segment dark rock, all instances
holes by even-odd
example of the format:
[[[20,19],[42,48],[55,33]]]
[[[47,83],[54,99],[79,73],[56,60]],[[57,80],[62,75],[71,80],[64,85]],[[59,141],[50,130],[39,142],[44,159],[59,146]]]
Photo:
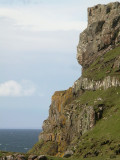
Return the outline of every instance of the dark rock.
[[[3,157],[0,157],[0,160],[7,160],[5,156],[1,156]]]
[[[64,154],[63,158],[68,158],[72,156],[73,155],[73,151],[66,151]]]
[[[110,159],[113,159],[117,157],[115,156],[117,155],[113,154],[111,156],[110,154]]]
[[[112,146],[111,145],[110,150],[114,150],[116,148]]]
[[[17,160],[25,160],[25,156],[23,155],[17,155]]]
[[[39,155],[37,159],[40,160],[48,160],[48,158],[44,155],[40,155],[40,157]]]
[[[96,156],[100,155],[99,154],[99,151],[95,151],[94,154]]]
[[[106,140],[102,142],[101,145],[105,145],[111,142],[108,140]]]
[[[87,158],[93,154],[90,152],[86,153],[83,157],[83,158]]]
[[[11,155],[5,157],[7,158],[5,159],[10,160],[14,160],[14,157]]]
[[[120,148],[119,148],[115,150],[116,155],[119,155],[120,153]]]
[[[37,156],[35,155],[30,155],[28,158],[28,160],[33,160],[37,158]]]

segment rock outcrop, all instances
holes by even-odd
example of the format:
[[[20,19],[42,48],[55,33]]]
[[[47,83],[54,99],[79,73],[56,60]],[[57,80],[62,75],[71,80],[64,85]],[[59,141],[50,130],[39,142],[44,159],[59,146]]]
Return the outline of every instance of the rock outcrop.
[[[83,72],[81,77],[75,82],[73,86],[67,90],[63,91],[58,91],[52,96],[52,100],[49,111],[49,115],[48,119],[44,121],[43,126],[43,130],[39,137],[39,145],[37,145],[29,152],[37,152],[43,154],[46,150],[44,149],[47,144],[57,146],[52,148],[52,152],[47,150],[47,153],[48,154],[63,156],[66,151],[69,150],[75,151],[75,142],[83,135],[94,127],[97,121],[101,119],[106,108],[110,108],[114,103],[107,103],[109,93],[108,89],[113,88],[112,93],[119,94],[114,88],[120,87],[120,31],[120,2],[117,2],[106,5],[98,5],[94,7],[88,9],[88,27],[80,35],[80,40],[77,49],[77,59],[80,64],[83,68]],[[98,155],[98,152],[94,152],[94,155]],[[84,155],[88,156],[89,154]]]
[[[93,127],[95,123],[95,112],[92,106],[80,106],[81,110],[80,114],[79,112],[78,114],[77,105],[74,104],[76,103],[72,101],[74,98],[72,91],[72,88],[69,89],[69,90],[61,92],[55,92],[55,93],[52,98],[52,102],[49,111],[49,118],[43,122],[43,132],[40,134],[39,139],[39,140],[44,139],[44,141],[53,141],[57,142],[58,146],[58,152],[62,153],[66,149],[67,145],[69,145],[71,141],[73,141],[75,137],[79,137],[89,129]]]
[[[80,90],[92,90],[94,91],[100,89],[107,89],[111,87],[118,87],[120,86],[120,82],[118,78],[114,77],[113,77],[107,76],[109,77],[104,77],[106,78],[101,81],[96,81],[87,79],[89,78],[84,78],[82,77],[80,78],[74,83],[73,88],[73,94],[77,94]]]
[[[88,26],[80,35],[80,40],[77,49],[77,59],[79,63],[79,64],[83,66],[83,69],[89,67],[89,66],[95,59],[97,57],[103,54],[112,49],[119,44],[120,40],[120,3],[118,2],[114,2],[116,3],[111,3],[107,5],[100,5],[100,4],[94,7],[90,8],[88,8]]]
[[[0,160],[48,160],[47,156],[43,155],[38,155],[40,156],[34,155],[29,155],[25,154],[23,155],[19,153],[11,153],[7,152],[9,153],[5,152],[1,154],[3,155],[0,156]]]

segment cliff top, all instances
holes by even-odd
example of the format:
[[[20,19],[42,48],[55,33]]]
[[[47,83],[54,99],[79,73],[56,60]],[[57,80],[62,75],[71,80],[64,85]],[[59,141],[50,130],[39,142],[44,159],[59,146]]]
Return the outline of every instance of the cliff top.
[[[120,3],[118,2],[114,2],[116,3],[110,3],[107,5],[100,5],[100,4],[90,8],[88,8],[88,25],[86,29],[80,34],[80,38],[79,43],[77,49],[77,59],[79,64],[82,65],[83,69],[88,68],[91,63],[99,56],[103,55],[104,54],[110,50],[116,47],[120,42]]]
[[[102,5],[100,4],[96,5],[93,7],[88,8],[88,25],[93,23],[99,20],[99,21],[109,19],[107,18],[112,18],[108,16],[110,16],[115,17],[116,14],[120,15],[119,8],[120,10],[120,3],[118,2],[113,2],[115,3],[110,3],[106,5]],[[115,15],[112,15],[113,11],[115,14]]]

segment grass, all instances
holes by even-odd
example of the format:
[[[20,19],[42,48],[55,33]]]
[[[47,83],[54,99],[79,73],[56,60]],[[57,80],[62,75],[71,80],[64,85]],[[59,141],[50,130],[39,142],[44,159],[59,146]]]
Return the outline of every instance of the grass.
[[[79,97],[74,101],[74,105],[85,104],[87,103],[88,106],[93,105],[97,113],[98,106],[102,104],[104,107],[104,111],[102,117],[98,122],[97,120],[95,127],[84,134],[79,140],[77,137],[73,144],[76,144],[75,157],[70,158],[67,160],[80,160],[84,159],[93,160],[104,160],[110,159],[110,156],[116,157],[116,159],[120,159],[119,154],[120,156],[120,87],[114,88],[116,87],[112,87],[106,90],[88,91],[85,92]],[[39,142],[39,143],[35,145],[34,150],[35,151],[31,150],[31,153],[38,154],[43,154],[49,152],[49,149],[54,150],[54,146],[55,144],[48,143],[41,148],[40,146],[42,142]],[[52,160],[64,160],[64,158],[52,157],[49,158]],[[78,113],[81,110],[77,110]]]
[[[97,122],[97,123],[93,129],[82,136],[79,141],[75,142],[77,143],[76,152],[76,156],[84,157],[85,155],[89,157],[89,158],[95,156],[95,152],[98,152],[98,155],[103,156],[108,155],[109,158],[111,154],[112,155],[120,155],[120,98],[116,103],[116,98],[114,102],[114,104],[115,105],[108,109],[107,109],[105,113],[103,114],[103,118]],[[95,158],[98,159],[100,158]]]
[[[94,128],[88,131],[82,136],[78,138],[77,136],[76,138],[72,144],[75,144],[74,148],[75,154],[74,152],[74,157],[69,158],[66,159],[70,160],[108,160],[113,159],[120,160],[120,87],[112,87],[105,90],[101,89],[94,91],[86,91],[78,97],[74,98],[72,94],[72,89],[70,88],[69,90],[60,92],[56,92],[52,98],[55,100],[59,98],[60,98],[59,101],[62,101],[64,107],[69,105],[70,104],[77,106],[76,114],[80,114],[82,107],[80,106],[93,106],[97,115],[98,111],[99,113],[99,106],[103,105],[103,111],[102,118],[97,121],[96,120],[96,124]],[[84,71],[82,76],[96,81],[101,80],[108,76],[117,76],[119,79],[120,73],[118,71],[120,68],[114,67],[114,65],[115,61],[119,58],[120,54],[120,47],[118,47],[103,55],[102,57],[98,57],[94,63],[90,65],[90,67]],[[46,153],[52,155],[56,155],[57,151],[56,145],[55,143],[50,141],[46,142],[41,141],[34,145],[34,146],[29,152],[29,154],[34,154],[38,155]],[[65,159],[67,158],[63,158],[48,156],[48,160],[67,160]],[[0,157],[4,154],[0,152]],[[59,107],[59,111],[61,111],[61,107]],[[61,94],[61,97],[59,97],[59,94]],[[57,130],[53,131],[57,133]]]
[[[91,104],[92,106],[95,105],[93,106],[100,104],[105,104],[107,106],[111,106],[116,105],[120,103],[120,87],[114,88],[116,87],[110,87],[112,88],[108,88],[107,90],[101,90],[103,89],[99,90],[101,89],[94,91],[86,91],[79,97],[75,100],[76,102],[76,103],[85,105],[86,104],[90,106]]]
[[[102,80],[103,79],[107,76],[119,76],[120,74],[120,73],[116,71],[120,69],[120,68],[115,68],[117,67],[113,68],[113,66],[115,61],[120,55],[120,47],[116,47],[116,48],[108,52],[101,57],[98,57],[95,62],[92,63],[87,69],[83,71],[82,75],[83,77],[98,81],[98,80]]]
[[[73,101],[74,105],[78,105],[78,108],[76,112],[81,112],[81,107],[79,108],[81,104],[85,105],[86,103],[88,106],[92,106],[95,108],[96,114],[99,110],[97,106],[102,105],[104,106],[104,111],[102,117],[103,118],[98,121],[97,120],[95,127],[84,134],[80,139],[76,138],[76,140],[74,140],[73,144],[76,144],[75,157],[67,160],[80,160],[84,159],[93,160],[103,160],[107,158],[109,159],[111,155],[112,156],[119,157],[120,151],[120,100],[120,87],[114,88],[116,87],[112,87],[105,90],[87,91],[83,93],[80,97],[78,97]],[[42,142],[38,142],[29,153],[39,154],[50,153],[50,149],[51,151],[51,155],[53,154],[54,150],[55,144],[52,144],[52,142],[47,142],[47,143],[43,145]],[[56,157],[50,157],[51,160],[65,160],[60,158]]]
[[[79,97],[75,100],[76,105],[78,105],[77,112],[81,112],[81,105],[93,106],[96,112],[96,114],[99,110],[98,106],[102,105],[104,107],[104,111],[102,117],[98,122],[97,120],[95,127],[91,130],[84,134],[80,139],[76,139],[73,143],[74,144],[78,144],[74,147],[76,147],[75,151],[75,155],[76,157],[80,157],[81,160],[86,157],[90,160],[97,160],[110,159],[110,157],[116,157],[116,159],[120,159],[119,154],[120,156],[120,87],[111,87],[106,90],[86,91]]]
[[[110,156],[98,156],[98,157],[84,158],[80,158],[82,157],[78,158],[79,157],[75,158],[77,157],[67,158],[63,158],[53,157],[49,157],[48,156],[49,160],[111,160]],[[116,156],[116,158],[113,158],[111,159],[120,160],[120,156]]]
[[[47,156],[48,160],[111,160],[110,156],[100,156],[96,157],[82,158],[78,156],[76,157],[74,156],[70,158],[63,158],[52,156]],[[0,151],[0,158],[6,156],[15,154],[12,152],[6,152]],[[114,156],[116,157],[111,159],[120,160],[120,156],[118,155],[116,156]],[[24,155],[25,155],[26,159],[27,160],[29,156],[29,154],[22,154]],[[19,153],[21,154],[23,153]]]
[[[37,142],[33,147],[28,153],[29,154],[33,154],[33,153],[37,155],[40,155],[45,153],[48,154],[49,152],[49,155],[56,155],[57,153],[57,144],[55,142],[49,141],[45,143],[45,141],[44,143],[42,139],[41,141]]]

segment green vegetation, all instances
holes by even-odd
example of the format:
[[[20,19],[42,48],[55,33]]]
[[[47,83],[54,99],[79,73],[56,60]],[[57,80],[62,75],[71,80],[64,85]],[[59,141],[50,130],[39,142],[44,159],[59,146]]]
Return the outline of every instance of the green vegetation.
[[[49,160],[111,160],[111,159],[120,160],[120,156],[116,156],[116,158],[114,158],[115,157],[114,155],[113,156],[111,155],[111,158],[109,156],[104,156],[104,157],[102,156],[101,157],[92,157],[92,158],[76,158],[76,157],[72,157],[72,158],[58,158],[58,157],[49,157]],[[113,157],[113,158],[112,158]]]
[[[86,157],[90,160],[90,157],[97,157],[96,160],[99,160],[99,156],[102,157],[108,156],[109,158],[112,157],[114,158],[120,155],[120,87],[114,88],[116,87],[112,87],[106,90],[88,91],[87,91],[80,97],[78,98],[76,102],[79,104],[80,103],[94,106],[96,110],[96,114],[97,112],[98,106],[102,105],[103,107],[104,105],[104,111],[102,117],[98,122],[97,120],[95,127],[91,130],[78,139],[76,141],[76,148],[75,153],[76,157],[86,158]],[[120,158],[120,157],[118,158],[119,160]]]
[[[46,156],[49,152],[51,156],[52,155],[56,155],[57,153],[57,144],[54,142],[50,141],[46,142],[46,143],[41,140],[42,141],[40,141],[34,145],[34,147],[27,153],[30,154],[35,153],[33,154],[40,155],[46,153]]]
[[[81,137],[80,138],[76,138],[73,143],[74,144],[73,149],[75,152],[74,157],[70,158],[67,159],[70,160],[84,160],[82,159],[91,160],[105,160],[114,159],[119,160],[120,158],[120,87],[114,88],[116,87],[112,87],[106,90],[88,91],[85,92],[73,102],[77,105],[79,106],[79,104],[85,104],[89,106],[91,105],[95,107],[96,113],[99,111],[97,106],[103,105],[104,109],[103,114],[101,119],[97,121],[95,127],[91,130],[86,133]],[[55,148],[55,144],[52,143],[54,142],[47,142],[44,146],[42,141],[37,143],[29,153],[39,154],[46,153],[50,153],[50,148],[52,152],[53,152]],[[49,157],[50,160],[66,160],[63,158],[53,157]],[[74,149],[75,146],[76,149]],[[40,146],[43,145],[42,147]]]
[[[61,100],[63,103],[63,107],[67,106],[69,110],[69,104],[73,104],[77,108],[75,112],[76,114],[81,113],[82,107],[80,106],[93,106],[95,111],[96,116],[100,112],[100,108],[102,105],[102,116],[96,120],[96,124],[94,128],[88,131],[81,137],[76,136],[74,140],[69,147],[74,151],[74,157],[66,158],[69,160],[108,160],[113,159],[120,160],[120,87],[112,87],[105,90],[101,88],[95,91],[87,90],[81,94],[75,97],[73,96],[71,87],[68,91],[57,92],[53,95],[52,99],[59,100],[59,104],[61,104]],[[119,78],[120,72],[119,64],[120,56],[120,46],[103,55],[102,57],[98,57],[94,63],[90,65],[90,67],[83,72],[83,76],[91,79],[92,80],[101,80],[108,76],[114,76]],[[36,144],[34,146],[26,155],[27,158],[31,154],[42,155],[40,154],[52,155],[56,155],[58,151],[58,144],[54,142],[50,141],[45,142],[41,140]],[[48,160],[67,160],[63,158],[48,156]],[[6,155],[10,154],[6,152],[0,152],[0,157]],[[61,114],[61,119],[63,124],[65,123],[65,119]],[[60,113],[61,111],[61,105],[57,105]],[[84,114],[85,118],[87,118],[87,114]],[[57,132],[57,129],[52,132]]]
[[[10,154],[15,154],[12,152],[0,151],[0,157],[9,155]]]
[[[111,154],[111,156],[100,156],[96,157],[82,158],[78,156],[76,158],[75,156],[70,158],[63,158],[52,156],[47,156],[48,160],[112,160],[110,159],[120,160],[120,156],[118,155],[116,156],[115,154]],[[8,152],[4,152],[0,151],[0,158],[5,156],[12,155],[15,153]],[[29,155],[30,154],[23,154],[22,152],[22,155],[24,155],[26,160],[28,159]]]
[[[101,155],[99,156],[112,155],[119,155],[120,153],[120,116],[120,108],[111,108],[109,112],[105,115],[104,116],[101,120],[97,122],[97,124],[92,130],[88,132],[83,136],[80,139],[77,143],[76,156],[78,156],[80,155],[84,157],[91,157]],[[116,110],[116,109],[118,109],[117,113]]]
[[[120,56],[120,47],[116,47],[116,48],[103,55],[102,57],[98,57],[95,62],[94,62],[85,70],[84,71],[82,75],[83,75],[83,77],[89,78],[93,80],[101,80],[107,76],[115,76],[119,75],[119,72],[118,72],[120,68],[118,68],[115,66],[114,65],[115,60],[117,60]]]
[[[78,104],[88,104],[90,107],[90,105],[105,104],[107,106],[111,106],[116,105],[120,103],[120,87],[113,87],[109,88],[106,90],[101,89],[100,91],[100,89],[95,91],[86,91],[79,97],[75,100]]]

